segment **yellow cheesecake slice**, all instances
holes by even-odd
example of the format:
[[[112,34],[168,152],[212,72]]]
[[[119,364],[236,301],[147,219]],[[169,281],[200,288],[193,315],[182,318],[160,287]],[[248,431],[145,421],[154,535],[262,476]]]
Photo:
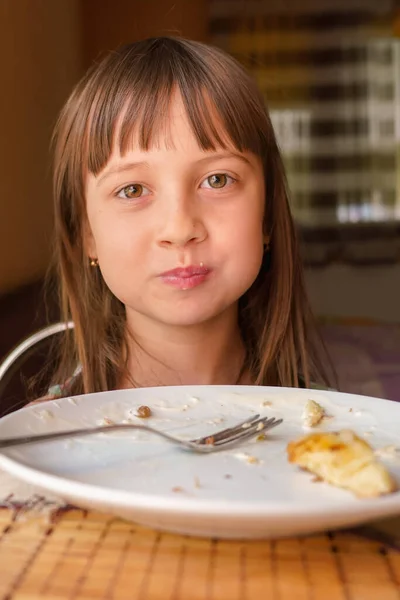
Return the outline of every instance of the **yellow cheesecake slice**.
[[[397,486],[394,480],[383,464],[378,460],[371,446],[353,432],[349,430],[343,430],[338,432],[324,432],[312,433],[289,443],[287,449],[289,462],[296,464],[300,467],[314,474],[319,478],[333,485],[349,490],[359,497],[375,497],[397,491]]]

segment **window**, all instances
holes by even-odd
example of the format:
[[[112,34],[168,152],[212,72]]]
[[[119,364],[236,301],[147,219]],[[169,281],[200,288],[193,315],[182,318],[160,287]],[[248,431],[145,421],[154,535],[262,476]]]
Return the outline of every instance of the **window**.
[[[394,0],[358,0],[350,2],[342,0],[305,0],[297,4],[268,0],[211,0],[211,23],[212,41],[232,54],[252,71],[265,95],[287,170],[295,219],[305,227],[330,227],[345,224],[383,223],[400,221],[400,39],[394,35],[396,9]]]

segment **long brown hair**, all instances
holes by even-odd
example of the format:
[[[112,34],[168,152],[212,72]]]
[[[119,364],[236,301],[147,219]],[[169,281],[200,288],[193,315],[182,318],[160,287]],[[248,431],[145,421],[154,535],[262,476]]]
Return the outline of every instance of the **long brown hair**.
[[[55,257],[60,288],[60,300],[63,320],[74,320],[75,327],[63,344],[59,369],[53,378],[56,383],[66,382],[78,363],[82,366],[82,375],[73,382],[73,393],[85,393],[115,389],[127,363],[127,346],[124,305],[108,290],[99,271],[90,267],[84,244],[84,233],[87,222],[84,191],[85,176],[89,172],[97,175],[106,165],[115,143],[123,154],[128,148],[133,130],[137,131],[141,149],[148,150],[165,123],[172,93],[176,90],[180,93],[194,134],[200,147],[206,151],[226,146],[226,137],[239,151],[248,150],[259,156],[263,161],[266,187],[264,231],[271,239],[259,275],[250,289],[239,301],[239,321],[247,352],[247,365],[256,384],[298,386],[300,375],[307,386],[313,380],[327,382],[313,319],[306,296],[296,230],[291,216],[284,168],[264,99],[249,74],[231,57],[220,50],[198,42],[166,37],[141,41],[112,52],[90,70],[73,91],[60,116],[54,134]],[[213,117],[213,109],[225,128],[222,137]]]

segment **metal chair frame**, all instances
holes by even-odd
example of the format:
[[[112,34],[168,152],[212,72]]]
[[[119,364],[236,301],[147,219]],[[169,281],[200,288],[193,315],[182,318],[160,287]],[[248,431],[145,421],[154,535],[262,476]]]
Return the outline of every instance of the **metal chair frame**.
[[[20,360],[24,361],[30,355],[32,350],[42,341],[52,336],[74,328],[74,323],[70,321],[66,323],[62,322],[52,324],[41,329],[29,336],[22,341],[7,354],[0,364],[0,399],[3,394],[7,386],[8,382],[18,368],[19,362]]]

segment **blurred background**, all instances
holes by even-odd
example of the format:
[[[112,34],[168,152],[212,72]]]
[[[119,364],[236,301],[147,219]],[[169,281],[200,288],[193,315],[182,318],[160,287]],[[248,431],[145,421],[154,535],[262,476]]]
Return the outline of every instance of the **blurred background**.
[[[174,34],[215,44],[229,52],[253,72],[266,98],[287,168],[294,213],[301,235],[309,295],[338,372],[340,387],[344,390],[400,400],[400,0],[0,0],[0,128],[0,360],[19,340],[44,324],[46,317],[41,288],[51,254],[52,212],[49,139],[59,110],[78,79],[101,54],[124,43],[156,35]],[[50,309],[50,319],[57,319],[57,314]]]

